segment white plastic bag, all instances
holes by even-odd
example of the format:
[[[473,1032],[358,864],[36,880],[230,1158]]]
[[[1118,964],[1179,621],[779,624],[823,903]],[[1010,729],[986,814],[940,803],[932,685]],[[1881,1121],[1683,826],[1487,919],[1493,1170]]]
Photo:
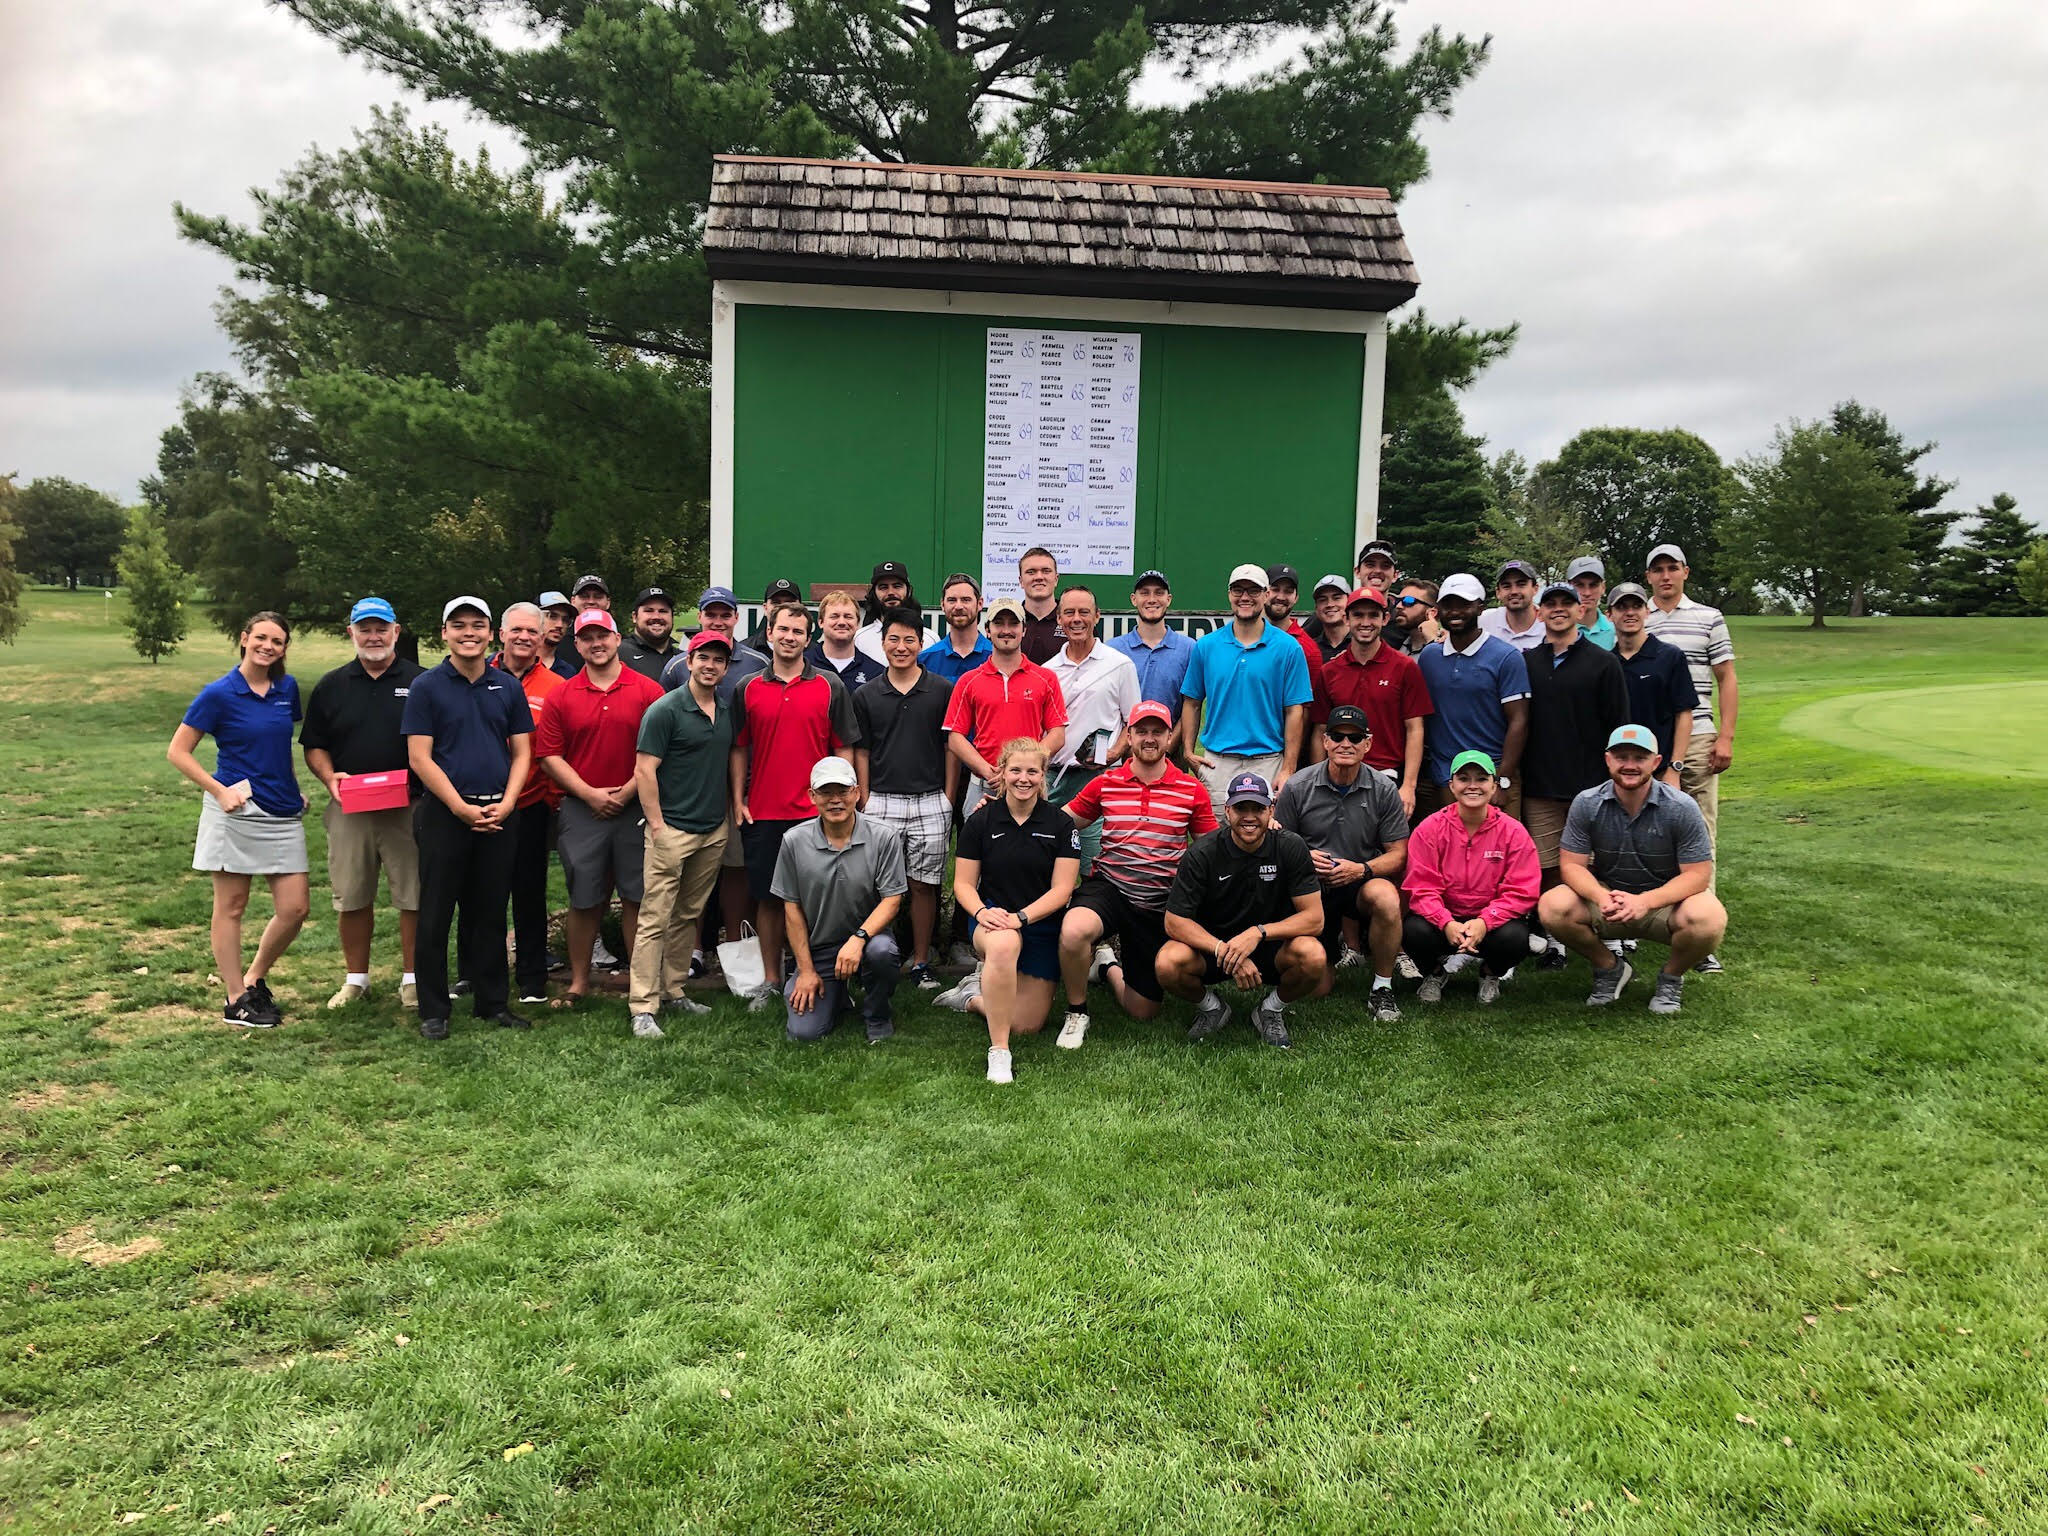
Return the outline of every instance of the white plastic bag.
[[[758,990],[765,982],[765,971],[758,938],[743,935],[740,939],[719,943],[716,948],[720,966],[728,989],[735,995],[746,996]]]

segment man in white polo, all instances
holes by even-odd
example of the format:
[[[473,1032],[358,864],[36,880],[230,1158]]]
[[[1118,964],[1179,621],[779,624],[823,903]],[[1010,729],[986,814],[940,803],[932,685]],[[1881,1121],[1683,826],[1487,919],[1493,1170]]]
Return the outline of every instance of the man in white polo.
[[[1126,727],[1131,713],[1143,699],[1136,668],[1129,656],[1095,636],[1100,610],[1093,590],[1077,583],[1059,597],[1058,616],[1067,643],[1045,664],[1059,682],[1067,716],[1065,739],[1047,767],[1045,795],[1049,804],[1063,808],[1111,764],[1128,754]],[[1092,823],[1082,827],[1082,873],[1085,878],[1101,850],[1101,827]]]

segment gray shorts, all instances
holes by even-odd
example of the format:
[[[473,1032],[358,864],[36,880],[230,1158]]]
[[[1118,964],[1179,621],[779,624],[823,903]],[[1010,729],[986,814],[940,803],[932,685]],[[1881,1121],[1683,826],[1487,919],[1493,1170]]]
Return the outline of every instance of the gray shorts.
[[[203,796],[192,867],[199,871],[268,876],[309,873],[309,861],[302,817],[272,816],[249,801],[232,816],[224,812],[211,794]]]
[[[928,885],[937,885],[943,877],[950,829],[950,805],[941,791],[920,795],[895,795],[873,792],[864,814],[870,820],[891,829],[904,839],[907,878]]]
[[[599,819],[579,799],[565,797],[560,808],[556,843],[564,871],[570,907],[585,910],[607,906],[614,889],[622,901],[639,904],[644,893],[645,817],[635,804],[610,819]]]

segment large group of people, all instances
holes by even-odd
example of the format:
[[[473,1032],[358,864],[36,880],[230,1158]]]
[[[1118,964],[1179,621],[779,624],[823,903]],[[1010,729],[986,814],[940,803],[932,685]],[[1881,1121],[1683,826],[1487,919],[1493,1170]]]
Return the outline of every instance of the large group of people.
[[[903,563],[879,561],[865,590],[826,591],[812,608],[792,580],[770,583],[750,636],[730,588],[705,589],[687,636],[668,589],[643,588],[622,620],[600,575],[499,610],[470,594],[442,606],[438,666],[407,661],[393,605],[367,595],[346,616],[354,656],[302,695],[287,669],[290,623],[265,611],[242,627],[239,665],[199,693],[172,738],[169,760],[204,792],[193,864],[214,879],[212,945],[230,1022],[265,1029],[281,1019],[267,980],[309,913],[309,866],[293,740],[329,798],[322,813],[344,973],[330,1009],[367,999],[380,872],[398,918],[402,999],[428,1040],[447,1038],[457,996],[485,1023],[524,1030],[523,1006],[574,1007],[589,994],[615,903],[633,1036],[660,1039],[663,1018],[709,1011],[687,984],[708,971],[706,934],[760,963],[748,1008],[781,1011],[789,1039],[817,1040],[857,1013],[870,1043],[891,1038],[897,990],[908,985],[986,1024],[988,1080],[1012,1081],[1015,1044],[1063,1010],[1056,1045],[1082,1047],[1097,999],[1142,1022],[1185,1000],[1194,1041],[1230,1026],[1236,990],[1261,1041],[1288,1048],[1290,1004],[1330,994],[1357,968],[1369,1018],[1398,1020],[1397,978],[1429,1005],[1468,969],[1488,1004],[1521,965],[1591,967],[1590,1007],[1611,1007],[1633,980],[1639,942],[1664,948],[1647,1007],[1676,1013],[1688,973],[1715,970],[1727,917],[1714,892],[1718,776],[1731,765],[1738,699],[1733,650],[1722,614],[1687,597],[1684,551],[1660,544],[1638,582],[1608,586],[1600,559],[1581,557],[1556,581],[1513,559],[1486,586],[1470,572],[1435,581],[1404,575],[1392,544],[1377,539],[1308,590],[1292,566],[1242,563],[1229,572],[1226,618],[1197,639],[1177,626],[1167,574],[1143,570],[1129,589],[1130,627],[1105,635],[1101,594],[1034,548],[1019,561],[1016,595],[987,595],[968,572],[942,581],[933,639]],[[567,890],[566,987],[551,995],[549,880],[558,860]],[[270,882],[273,912],[250,956],[241,923],[256,876]]]

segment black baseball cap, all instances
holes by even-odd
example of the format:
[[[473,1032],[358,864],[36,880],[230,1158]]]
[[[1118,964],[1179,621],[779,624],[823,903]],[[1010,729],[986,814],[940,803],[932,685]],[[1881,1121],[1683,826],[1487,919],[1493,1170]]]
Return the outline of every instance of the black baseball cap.
[[[1359,551],[1355,564],[1362,565],[1368,557],[1376,553],[1383,555],[1398,566],[1398,562],[1393,544],[1384,539],[1376,538],[1367,542]]]
[[[609,597],[609,587],[602,577],[594,574],[587,574],[578,578],[571,589],[572,596],[593,589],[603,592]]]
[[[1133,580],[1132,591],[1149,584],[1156,584],[1170,591],[1171,583],[1162,571],[1155,569],[1148,569],[1139,573]]]
[[[651,601],[665,602],[672,608],[676,606],[673,596],[667,589],[657,586],[650,586],[640,590],[635,598],[633,607],[637,608]]]
[[[777,578],[769,583],[764,592],[763,602],[768,602],[780,599],[792,599],[801,600],[801,592],[795,583],[787,578]]]
[[[871,577],[871,584],[886,578],[892,578],[909,583],[909,574],[904,563],[892,560],[884,560],[874,566]]]
[[[1285,582],[1293,584],[1298,589],[1301,583],[1299,572],[1292,566],[1285,563],[1270,565],[1266,568],[1267,580],[1269,587]]]
[[[1333,707],[1326,721],[1326,728],[1331,731],[1346,728],[1358,730],[1371,735],[1368,717],[1360,707],[1346,704]]]

